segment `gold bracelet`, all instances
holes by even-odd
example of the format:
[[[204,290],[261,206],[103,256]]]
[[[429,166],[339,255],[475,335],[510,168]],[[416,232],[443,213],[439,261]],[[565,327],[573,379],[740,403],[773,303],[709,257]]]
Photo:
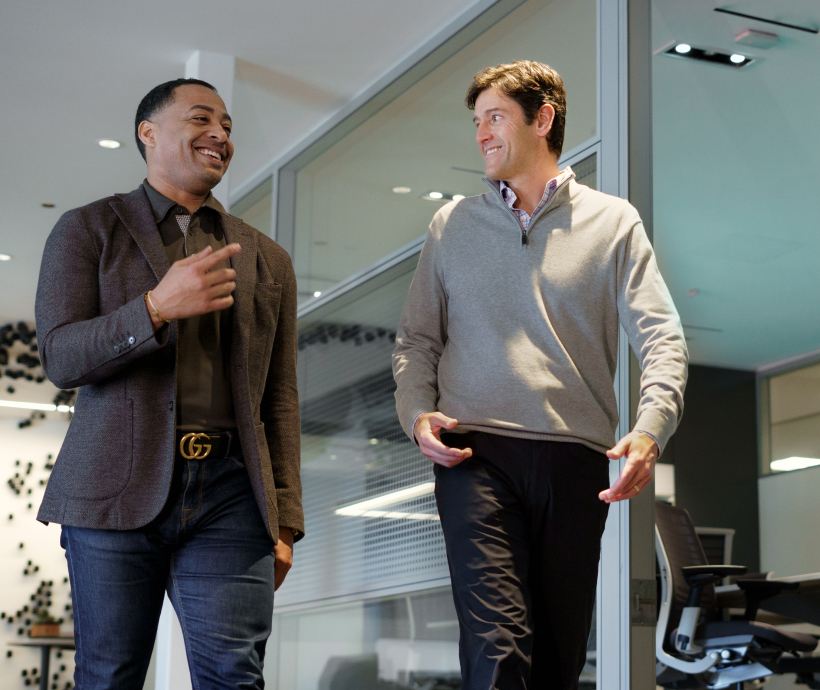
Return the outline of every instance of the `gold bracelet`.
[[[150,290],[144,294],[144,298],[145,302],[149,309],[149,310],[154,317],[163,324],[169,323],[170,321],[162,316],[157,308],[154,303],[151,297]]]

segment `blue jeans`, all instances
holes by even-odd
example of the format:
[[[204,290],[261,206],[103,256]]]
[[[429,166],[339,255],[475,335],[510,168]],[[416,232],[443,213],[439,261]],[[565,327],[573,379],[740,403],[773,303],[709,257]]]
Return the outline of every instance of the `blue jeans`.
[[[238,457],[189,462],[178,458],[172,487],[166,506],[158,517],[144,528],[127,532],[63,526],[61,540],[67,558],[74,606],[76,644],[75,679],[76,690],[142,690],[166,590],[181,624],[194,690],[264,688],[262,669],[266,642],[272,627],[274,564],[271,541],[253,497],[246,469]]]

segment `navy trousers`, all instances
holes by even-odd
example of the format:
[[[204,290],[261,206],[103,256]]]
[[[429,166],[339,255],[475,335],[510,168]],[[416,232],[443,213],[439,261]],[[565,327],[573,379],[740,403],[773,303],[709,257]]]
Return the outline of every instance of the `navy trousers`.
[[[130,531],[102,530],[63,526],[61,540],[67,556],[74,605],[76,645],[75,680],[76,690],[142,690],[166,590],[181,623],[194,690],[229,690],[263,688],[262,667],[266,643],[272,625],[274,560],[271,541],[254,500],[246,469],[238,457],[189,461],[178,459],[170,497],[160,516],[144,528]]]
[[[529,440],[475,432],[443,435],[443,442],[454,447],[471,447],[474,456],[451,469],[435,465],[436,497],[446,546],[454,599],[460,626],[460,656],[463,690],[575,690],[585,657],[595,598],[601,539],[609,506],[598,499],[598,493],[609,486],[608,461],[603,454],[576,443]]]

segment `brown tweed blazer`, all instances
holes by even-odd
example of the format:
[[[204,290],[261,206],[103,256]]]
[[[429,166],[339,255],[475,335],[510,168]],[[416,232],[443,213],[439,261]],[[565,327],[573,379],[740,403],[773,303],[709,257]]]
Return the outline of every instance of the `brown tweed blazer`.
[[[63,214],[48,239],[43,256],[36,300],[36,321],[41,360],[48,377],[60,388],[80,387],[74,415],[57,459],[37,519],[75,526],[122,530],[142,527],[158,515],[169,493],[174,462],[177,328],[174,322],[155,335],[142,297],[170,268],[146,194],[141,187],[126,195],[115,195]],[[301,496],[299,443],[300,433],[295,367],[296,349],[296,284],[290,258],[278,244],[226,212],[221,218],[227,243],[238,242],[243,251],[231,261],[237,273],[230,361],[234,406],[239,435],[256,502],[275,541],[279,526],[291,527],[299,538],[304,530]]]

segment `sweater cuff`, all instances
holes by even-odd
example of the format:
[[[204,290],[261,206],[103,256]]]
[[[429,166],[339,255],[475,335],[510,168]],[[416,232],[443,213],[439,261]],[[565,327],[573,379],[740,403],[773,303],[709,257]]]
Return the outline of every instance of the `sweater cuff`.
[[[662,455],[666,445],[674,430],[674,423],[672,423],[661,413],[656,410],[649,409],[642,412],[638,418],[633,428],[636,431],[642,432],[654,439],[659,449],[659,458]]]

